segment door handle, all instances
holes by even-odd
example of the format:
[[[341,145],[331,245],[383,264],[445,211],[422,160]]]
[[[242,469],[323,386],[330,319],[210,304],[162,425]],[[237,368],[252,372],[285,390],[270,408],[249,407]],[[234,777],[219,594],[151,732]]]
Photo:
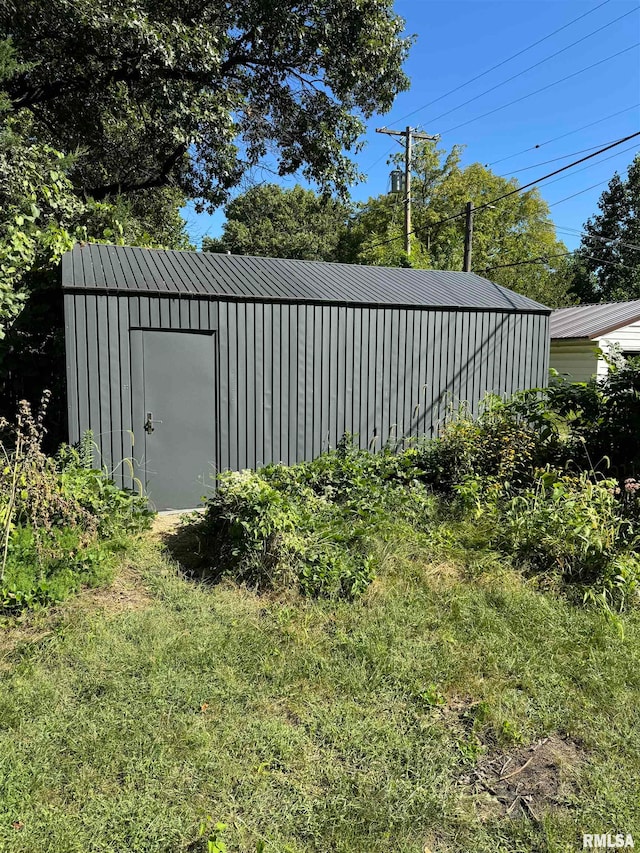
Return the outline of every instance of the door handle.
[[[154,424],[161,424],[164,422],[161,420],[153,420],[153,412],[146,412],[146,418],[144,427],[145,431],[149,434],[154,431]]]

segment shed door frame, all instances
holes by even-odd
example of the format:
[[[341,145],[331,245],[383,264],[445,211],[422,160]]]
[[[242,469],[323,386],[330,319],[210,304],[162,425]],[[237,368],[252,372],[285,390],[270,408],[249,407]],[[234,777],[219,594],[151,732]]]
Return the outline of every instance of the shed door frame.
[[[143,426],[145,414],[144,391],[143,333],[148,332],[160,333],[164,332],[195,335],[203,335],[213,337],[214,365],[214,407],[216,423],[215,428],[215,442],[214,453],[216,472],[220,474],[221,452],[219,386],[219,336],[216,329],[178,329],[169,327],[147,326],[136,325],[129,327],[131,379],[131,414],[133,457],[132,461],[134,477],[140,482],[146,494],[144,470],[139,461],[140,453],[145,454],[145,437]]]

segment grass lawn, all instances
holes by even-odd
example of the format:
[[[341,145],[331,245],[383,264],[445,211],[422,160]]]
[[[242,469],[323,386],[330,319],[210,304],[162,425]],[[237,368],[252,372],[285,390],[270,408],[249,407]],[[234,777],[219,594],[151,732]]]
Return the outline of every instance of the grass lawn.
[[[256,595],[227,583],[208,588],[182,578],[152,535],[129,555],[112,590],[86,592],[53,611],[4,624],[0,641],[0,850],[29,853],[105,851],[207,851],[198,825],[207,818],[227,824],[220,836],[228,851],[444,853],[505,853],[582,850],[582,832],[633,832],[640,847],[640,615],[623,616],[623,632],[599,613],[579,609],[497,567],[471,573],[451,563],[429,564],[417,549],[388,543],[382,574],[356,603]]]

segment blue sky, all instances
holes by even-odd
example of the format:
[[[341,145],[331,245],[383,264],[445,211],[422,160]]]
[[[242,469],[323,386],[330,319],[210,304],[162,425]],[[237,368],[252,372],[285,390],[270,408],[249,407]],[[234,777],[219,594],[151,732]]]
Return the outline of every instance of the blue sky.
[[[356,160],[368,180],[352,188],[352,197],[357,201],[385,192],[388,186],[387,155],[400,148],[388,136],[375,133],[375,127],[418,127],[429,133],[442,133],[441,146],[466,145],[463,161],[490,164],[497,174],[517,177],[523,184],[591,152],[582,150],[602,146],[640,129],[640,0],[592,0],[586,3],[569,0],[502,0],[493,3],[482,0],[396,0],[395,9],[406,21],[406,31],[418,36],[405,67],[412,88],[398,97],[391,112],[368,121],[365,147]],[[551,209],[552,218],[560,229],[579,230],[587,217],[595,212],[598,198],[616,169],[623,174],[640,146],[640,137],[539,186]],[[199,245],[203,236],[220,234],[224,213],[197,214],[190,208],[185,211],[192,240]],[[585,16],[533,48],[454,93],[450,91],[581,16]],[[580,239],[560,230],[558,236],[573,249]],[[550,87],[503,109],[496,109],[545,87]],[[543,161],[573,154],[577,155],[543,165]],[[293,178],[281,182],[290,187],[297,181]],[[597,62],[597,67],[574,74]],[[515,74],[517,78],[498,86]]]

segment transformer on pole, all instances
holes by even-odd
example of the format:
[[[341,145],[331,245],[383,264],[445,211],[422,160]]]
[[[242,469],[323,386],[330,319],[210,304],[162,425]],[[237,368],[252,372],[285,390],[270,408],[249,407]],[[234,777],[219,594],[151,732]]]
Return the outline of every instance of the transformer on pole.
[[[393,130],[386,128],[377,128],[376,132],[398,137],[404,137],[404,141],[399,143],[404,145],[405,151],[404,174],[398,169],[392,171],[391,178],[392,192],[404,192],[404,203],[405,207],[404,222],[404,246],[407,257],[411,256],[411,177],[412,155],[412,140],[438,141],[440,135],[430,135],[407,126],[404,130]],[[393,190],[395,185],[397,189]]]

